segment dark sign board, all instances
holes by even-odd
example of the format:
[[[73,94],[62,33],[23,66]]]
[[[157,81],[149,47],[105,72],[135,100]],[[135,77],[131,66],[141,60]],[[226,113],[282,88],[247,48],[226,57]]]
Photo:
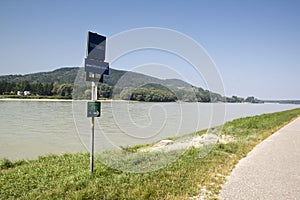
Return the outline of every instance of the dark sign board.
[[[88,32],[87,49],[87,58],[93,59],[100,60],[104,61],[105,59],[106,38],[107,37],[99,35],[96,33]]]
[[[87,106],[87,117],[100,117],[100,115],[101,111],[100,113],[101,103],[99,102],[86,102],[88,103]]]
[[[109,75],[109,63],[104,62],[96,60],[93,60],[88,58],[86,59],[85,60],[85,71],[88,72],[94,73],[97,74],[102,74]]]

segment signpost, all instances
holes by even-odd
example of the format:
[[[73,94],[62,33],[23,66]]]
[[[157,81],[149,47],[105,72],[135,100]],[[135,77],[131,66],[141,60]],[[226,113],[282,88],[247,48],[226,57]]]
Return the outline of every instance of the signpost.
[[[91,117],[91,125],[92,131],[91,135],[90,160],[90,172],[93,173],[94,165],[94,117],[100,117],[101,113],[101,103],[97,101],[97,87],[99,82],[103,82],[103,75],[109,75],[109,63],[104,62],[105,58],[106,38],[105,36],[102,36],[96,33],[88,32],[87,47],[87,58],[85,59],[85,63],[86,81],[91,81],[92,83],[91,98],[91,102],[87,102],[87,117]]]

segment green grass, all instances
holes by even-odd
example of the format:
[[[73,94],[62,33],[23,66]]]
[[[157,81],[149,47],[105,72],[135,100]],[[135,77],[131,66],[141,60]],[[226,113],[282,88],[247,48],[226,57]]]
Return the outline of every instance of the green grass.
[[[245,156],[257,144],[283,126],[300,115],[300,109],[293,110],[276,113],[238,119],[226,123],[223,128],[223,134],[229,134],[235,137],[237,141],[226,144],[218,144],[214,145],[209,153],[204,158],[199,158],[201,151],[200,149],[192,148],[183,153],[180,158],[166,166],[154,171],[146,173],[135,173],[125,172],[108,167],[96,160],[95,165],[95,173],[91,176],[89,172],[89,154],[74,154],[52,155],[40,157],[36,160],[28,161],[19,161],[13,162],[6,159],[1,161],[0,166],[0,199],[185,199],[200,194],[203,186],[212,193],[206,198],[213,199],[218,198],[218,194],[222,184],[225,180],[225,176],[228,175],[238,161]],[[158,156],[163,156],[167,153],[153,153],[145,159],[145,154],[128,152],[120,152],[122,158],[119,163],[111,166],[134,169],[138,165],[146,167],[150,164],[159,161]],[[106,152],[101,155],[101,159],[109,160],[113,158],[112,152]],[[171,156],[177,153],[170,152]]]

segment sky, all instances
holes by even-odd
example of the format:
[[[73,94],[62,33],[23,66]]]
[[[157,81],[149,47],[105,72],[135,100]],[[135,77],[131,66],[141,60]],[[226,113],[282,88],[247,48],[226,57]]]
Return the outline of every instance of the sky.
[[[300,1],[294,0],[191,0],[187,1],[165,0],[140,1],[136,0],[83,1],[71,0],[0,0],[0,75],[33,73],[53,70],[61,67],[72,66],[82,66],[83,60],[86,55],[86,35],[89,30],[110,37],[128,30],[146,27],[157,27],[174,30],[188,36],[203,47],[215,64],[223,82],[226,96],[236,95],[241,97],[254,96],[260,99],[300,99]],[[137,53],[136,57],[128,55],[125,63],[129,64],[128,60],[133,61],[141,56]],[[171,58],[163,53],[152,52],[158,57]],[[121,69],[125,67],[120,64],[116,67]],[[156,64],[160,59],[153,60]],[[147,60],[146,64],[152,61]]]

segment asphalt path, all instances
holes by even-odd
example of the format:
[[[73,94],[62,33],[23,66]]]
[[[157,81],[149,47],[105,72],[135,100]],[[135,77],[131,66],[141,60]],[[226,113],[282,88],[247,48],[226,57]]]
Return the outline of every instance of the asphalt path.
[[[260,199],[281,200],[295,199],[300,200],[300,118],[298,118],[275,133],[258,145],[244,158],[238,163],[228,178],[226,183],[223,186],[220,195],[220,199],[239,199],[256,200]]]

